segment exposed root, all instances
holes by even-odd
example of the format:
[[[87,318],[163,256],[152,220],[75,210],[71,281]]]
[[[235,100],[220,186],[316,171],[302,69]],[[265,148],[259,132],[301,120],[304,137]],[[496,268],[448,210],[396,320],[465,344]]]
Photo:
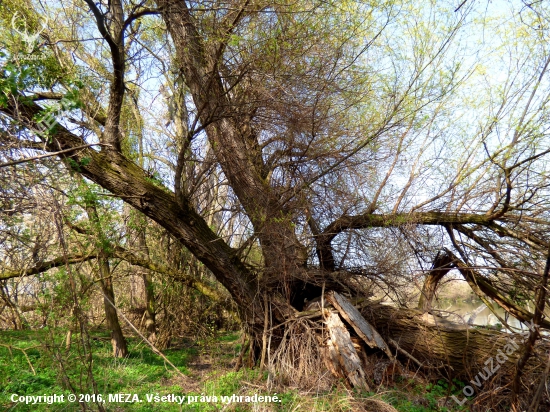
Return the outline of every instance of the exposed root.
[[[269,360],[268,367],[273,384],[292,387],[313,389],[321,391],[330,389],[335,380],[325,366],[320,348],[320,340],[315,329],[315,324],[306,319],[298,319],[287,324],[280,344]]]

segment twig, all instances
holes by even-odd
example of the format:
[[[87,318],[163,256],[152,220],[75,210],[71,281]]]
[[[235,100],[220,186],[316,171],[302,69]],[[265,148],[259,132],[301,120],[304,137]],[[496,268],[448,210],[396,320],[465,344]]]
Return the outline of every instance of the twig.
[[[267,293],[264,293],[264,325],[262,337],[262,349],[260,365],[260,370],[263,370],[265,365],[265,358],[267,347],[267,333],[269,325],[268,324],[269,319],[268,314],[268,302]]]
[[[464,0],[454,11],[455,12],[459,11],[467,1],[468,0]]]
[[[548,354],[548,359],[545,370],[540,380],[540,382],[536,392],[530,405],[529,412],[537,412],[540,405],[540,399],[543,393],[544,389],[546,385],[546,380],[550,370],[550,351]]]
[[[12,348],[18,350],[20,350],[24,355],[34,375],[36,376],[36,372],[26,352],[26,350],[27,350],[39,347],[40,346],[35,346],[24,349],[9,345],[1,344],[0,345],[1,346],[7,348],[10,352],[10,354],[12,354],[11,351]]]

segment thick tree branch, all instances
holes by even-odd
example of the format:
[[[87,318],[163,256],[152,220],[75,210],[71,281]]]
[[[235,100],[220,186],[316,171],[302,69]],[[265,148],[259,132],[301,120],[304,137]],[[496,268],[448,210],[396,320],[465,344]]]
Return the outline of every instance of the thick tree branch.
[[[485,214],[465,213],[457,213],[433,211],[429,212],[398,213],[386,214],[380,214],[368,213],[352,216],[346,215],[342,216],[331,223],[325,229],[318,237],[319,250],[332,251],[331,243],[334,238],[343,231],[355,229],[378,228],[394,227],[406,224],[421,225],[436,225],[440,226],[474,224],[486,227],[500,234],[516,238],[538,248],[547,246],[547,243],[540,239],[528,234],[523,234],[496,223],[496,221],[505,222],[517,222],[522,217],[509,214],[495,218],[495,216]],[[324,264],[329,265],[330,254],[326,253],[327,260]]]
[[[131,25],[134,21],[144,16],[151,15],[158,15],[162,12],[161,11],[160,9],[153,9],[145,8],[133,13],[124,21],[123,28],[122,30],[125,31],[127,27]]]
[[[452,268],[452,261],[448,254],[439,252],[433,262],[432,269],[428,273],[424,282],[418,305],[418,309],[425,311],[427,311],[431,309],[437,287],[440,281]]]
[[[45,272],[50,269],[57,267],[63,266],[66,264],[73,264],[88,261],[97,258],[97,254],[82,255],[78,254],[66,257],[62,256],[46,261],[40,262],[31,268],[23,269],[4,269],[0,274],[0,280],[4,280],[13,278],[30,276]]]
[[[116,247],[113,252],[105,255],[105,257],[117,258],[125,261],[135,266],[138,266],[169,276],[182,282],[187,286],[197,290],[206,296],[216,301],[222,300],[222,296],[216,289],[199,279],[194,278],[187,274],[160,263],[156,263],[148,259],[142,258],[128,251],[121,247]],[[66,264],[75,264],[99,258],[97,253],[83,255],[77,254],[66,257],[62,256],[49,260],[40,262],[34,266],[26,269],[3,269],[0,273],[0,280],[5,280],[13,278],[31,276],[43,273],[53,268],[64,266]]]
[[[98,143],[100,144],[89,144],[76,147],[46,154],[21,159],[13,161],[0,164],[0,168],[11,166],[27,162],[60,155],[91,147],[92,146],[109,146],[109,145]]]
[[[119,258],[133,265],[148,269],[154,272],[170,276],[171,278],[179,280],[187,286],[197,290],[214,301],[218,301],[222,299],[221,295],[217,290],[201,280],[193,277],[183,272],[174,269],[161,263],[155,262],[130,252],[121,247],[116,247],[111,256]]]
[[[183,243],[198,260],[206,265],[231,294],[239,307],[244,308],[243,319],[260,325],[263,319],[261,306],[255,303],[256,276],[239,259],[234,250],[230,247],[210,229],[204,219],[187,204],[181,205],[176,202],[174,194],[163,187],[159,187],[149,179],[145,171],[116,151],[96,151],[88,148],[77,151],[58,155],[63,159],[71,159],[71,166],[74,170],[113,193],[161,225]],[[12,98],[0,111],[15,120],[21,122],[29,128],[36,128],[36,122],[32,120],[42,109],[34,102],[20,102]],[[82,145],[83,141],[60,124],[51,132],[51,139],[46,145],[46,149],[52,151],[71,149]]]

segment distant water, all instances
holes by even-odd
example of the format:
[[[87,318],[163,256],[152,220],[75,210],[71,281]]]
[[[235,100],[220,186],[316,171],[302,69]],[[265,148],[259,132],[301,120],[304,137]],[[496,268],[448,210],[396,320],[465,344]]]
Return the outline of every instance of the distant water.
[[[478,313],[472,325],[485,326],[493,326],[501,323],[489,308],[480,300],[459,300],[455,301],[444,299],[437,301],[436,309],[444,311],[441,315],[445,316],[450,314],[451,312],[462,317],[467,324],[471,316],[472,312],[477,311]],[[513,328],[519,330],[522,328],[521,323],[515,318],[510,315],[506,316],[506,312],[497,305],[492,305],[497,314],[503,319]],[[450,315],[449,320],[461,322],[457,316]]]

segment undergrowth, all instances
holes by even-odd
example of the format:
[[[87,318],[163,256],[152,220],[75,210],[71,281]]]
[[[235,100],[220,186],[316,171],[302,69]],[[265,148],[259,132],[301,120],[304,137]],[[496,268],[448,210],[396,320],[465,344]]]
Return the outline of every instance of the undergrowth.
[[[401,412],[454,412],[463,410],[451,400],[450,395],[460,393],[460,382],[453,382],[451,387],[444,381],[428,384],[422,384],[412,379],[399,381],[392,387],[378,387],[374,393],[352,393],[341,384],[326,393],[302,392],[295,388],[268,388],[268,372],[245,368],[236,373],[232,367],[240,349],[238,333],[225,334],[206,342],[181,341],[177,347],[162,352],[186,377],[177,373],[147,346],[135,339],[129,338],[130,357],[123,359],[113,359],[107,334],[95,334],[91,344],[93,355],[92,370],[98,391],[108,401],[107,394],[135,394],[142,402],[116,403],[104,403],[105,411],[193,411],[204,412],[221,410],[232,411],[324,411],[328,412],[351,411],[370,411],[369,400],[383,401]],[[9,401],[11,396],[64,394],[66,400],[69,394],[93,393],[83,360],[82,348],[75,344],[66,349],[62,338],[53,338],[47,330],[34,331],[0,331],[0,408],[9,411],[75,411],[83,409],[76,403],[26,405]],[[234,395],[241,397],[259,395],[277,396],[277,402],[245,403],[241,402],[221,403],[221,397]],[[147,396],[166,396],[171,394],[193,396],[206,401],[180,404],[169,402],[147,402]],[[98,410],[97,405],[90,401],[84,406],[89,410]]]

